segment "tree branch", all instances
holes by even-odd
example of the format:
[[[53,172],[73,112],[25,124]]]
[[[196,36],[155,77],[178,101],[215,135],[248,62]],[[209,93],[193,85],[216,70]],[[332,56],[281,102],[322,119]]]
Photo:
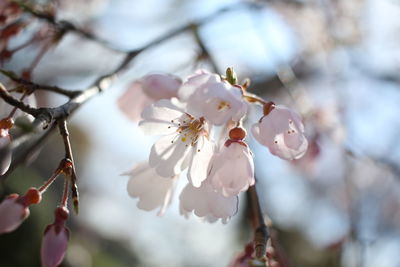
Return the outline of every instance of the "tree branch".
[[[83,92],[80,90],[69,90],[65,89],[55,86],[42,85],[40,84],[34,83],[17,76],[16,74],[11,71],[3,69],[0,69],[0,73],[1,73],[17,83],[24,86],[29,91],[35,91],[40,90],[52,92],[72,98],[78,95]]]
[[[52,14],[47,13],[36,10],[33,6],[25,2],[17,0],[11,0],[20,6],[24,11],[24,12],[28,13],[37,18],[43,20],[57,28],[61,33],[74,32],[79,35],[87,39],[95,42],[99,44],[108,49],[112,50],[116,52],[125,52],[114,47],[107,41],[98,37],[92,33],[80,28],[72,23],[64,20],[58,21],[56,19]]]
[[[9,93],[4,86],[0,83],[0,96],[4,101],[13,106],[18,108],[23,111],[35,117],[38,116],[39,112],[37,108],[33,108],[18,99],[15,98],[9,94]]]
[[[71,165],[70,167],[70,171],[68,175],[71,180],[71,190],[74,208],[75,212],[78,213],[79,211],[79,194],[77,184],[77,178],[75,169],[75,165],[72,152],[67,125],[66,119],[62,119],[58,121],[59,130],[63,140],[65,151],[65,156],[66,160],[70,161]]]
[[[267,243],[269,236],[268,229],[264,221],[263,216],[259,202],[259,200],[256,189],[255,185],[249,187],[247,192],[249,204],[250,204],[251,212],[253,220],[254,234],[254,241],[256,257],[258,259],[263,259],[266,254]]]

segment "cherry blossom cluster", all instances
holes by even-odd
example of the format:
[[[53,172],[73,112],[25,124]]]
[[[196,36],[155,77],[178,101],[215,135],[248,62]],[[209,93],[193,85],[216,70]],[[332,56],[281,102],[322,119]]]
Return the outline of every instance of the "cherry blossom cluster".
[[[132,84],[119,100],[119,107],[131,120],[139,120],[139,126],[145,134],[161,136],[151,148],[148,162],[138,164],[131,172],[127,173],[130,177],[128,185],[128,192],[132,197],[139,198],[138,207],[145,210],[159,209],[159,215],[163,214],[171,200],[177,180],[185,171],[189,182],[180,194],[180,213],[187,217],[192,213],[211,222],[220,220],[225,223],[238,211],[238,194],[255,184],[253,154],[246,141],[247,131],[242,127],[251,103],[263,105],[263,116],[251,126],[252,136],[262,145],[266,146],[272,154],[286,160],[298,159],[305,154],[308,144],[300,116],[289,108],[271,103],[247,91],[249,83],[239,84],[236,75],[229,67],[225,76],[221,76],[201,69],[183,81],[177,77],[166,74],[149,74]]]

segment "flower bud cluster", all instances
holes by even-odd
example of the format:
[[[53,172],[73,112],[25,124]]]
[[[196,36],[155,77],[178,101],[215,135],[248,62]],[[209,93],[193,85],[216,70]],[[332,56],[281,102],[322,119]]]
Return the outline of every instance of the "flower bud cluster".
[[[129,195],[140,198],[138,205],[141,209],[150,210],[160,207],[160,215],[164,212],[174,190],[175,181],[183,171],[187,170],[188,183],[180,195],[180,210],[185,217],[192,213],[209,221],[221,220],[226,223],[237,211],[239,194],[255,184],[253,156],[245,140],[247,132],[241,125],[246,116],[250,104],[261,104],[264,108],[264,114],[252,127],[253,136],[261,144],[267,147],[272,154],[287,160],[300,158],[306,151],[308,144],[304,134],[304,127],[298,114],[288,108],[265,101],[261,98],[247,93],[249,81],[245,81],[245,86],[238,84],[238,80],[232,69],[228,69],[226,77],[201,70],[185,79],[182,84],[178,78],[165,74],[149,75],[134,83],[136,92],[143,92],[148,96],[142,104],[128,104],[134,95],[131,88],[122,96],[119,102],[121,108],[131,119],[136,119],[137,110],[133,106],[146,106],[141,114],[139,126],[145,134],[162,136],[152,147],[148,162],[138,165],[127,175],[131,176],[128,186]]]
[[[43,267],[56,267],[60,265],[66,252],[69,238],[69,230],[65,227],[65,223],[69,216],[69,212],[67,208],[67,203],[69,191],[68,185],[71,178],[71,174],[73,167],[73,163],[68,159],[63,159],[53,175],[38,189],[31,187],[22,197],[17,194],[12,194],[6,197],[0,204],[0,234],[3,234],[11,232],[17,229],[29,215],[29,205],[41,203],[42,195],[62,172],[66,177],[61,204],[55,210],[55,218],[54,223],[47,226],[44,232],[44,236],[42,240],[41,254],[42,264]],[[75,199],[73,199],[75,204]]]

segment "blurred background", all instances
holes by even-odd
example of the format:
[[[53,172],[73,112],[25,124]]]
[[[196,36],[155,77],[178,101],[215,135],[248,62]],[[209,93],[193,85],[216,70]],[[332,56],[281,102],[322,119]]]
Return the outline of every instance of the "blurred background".
[[[117,101],[132,82],[150,72],[168,72],[184,78],[198,68],[212,69],[212,61],[222,75],[227,67],[233,67],[241,80],[248,77],[253,81],[249,90],[267,99],[296,109],[303,117],[309,144],[308,153],[301,159],[289,163],[271,155],[267,149],[247,138],[255,155],[255,163],[262,209],[273,226],[273,235],[289,266],[400,267],[400,147],[398,139],[400,135],[400,0],[276,0],[256,1],[210,0],[54,0],[56,19],[69,21],[100,37],[119,50],[130,50],[141,47],[160,36],[188,23],[207,18],[194,34],[189,30],[142,52],[118,77],[110,89],[83,106],[70,120],[70,131],[81,195],[81,210],[78,216],[72,215],[67,223],[72,233],[64,266],[78,267],[127,266],[227,266],[252,238],[252,231],[247,218],[245,195],[241,196],[239,212],[227,225],[206,223],[193,216],[187,219],[179,215],[178,193],[164,216],[140,210],[126,192],[128,177],[120,175],[147,158],[154,139],[143,135],[135,123],[126,118],[118,108]],[[30,74],[34,82],[72,89],[84,89],[100,76],[109,72],[122,60],[123,54],[69,32],[46,52]],[[40,266],[40,242],[45,226],[53,222],[53,212],[62,190],[62,182],[58,180],[45,195],[41,204],[31,207],[31,215],[17,231],[0,236],[0,267]],[[22,194],[31,186],[40,186],[54,171],[64,154],[61,137],[55,133],[48,140],[37,157],[14,171],[0,187],[1,199],[13,192]],[[2,67],[22,74],[34,61],[42,46],[34,44],[15,53],[11,59],[1,60]],[[28,40],[41,29],[41,38],[54,34],[45,22],[25,13],[30,24],[8,41],[8,48],[17,47]],[[39,91],[35,96],[39,106],[55,106],[63,103],[67,99]],[[261,117],[263,111],[254,107],[247,121],[249,127]],[[49,1],[34,1],[41,5],[47,5]],[[185,185],[183,178],[176,192]],[[7,85],[7,79],[1,76],[0,81]]]

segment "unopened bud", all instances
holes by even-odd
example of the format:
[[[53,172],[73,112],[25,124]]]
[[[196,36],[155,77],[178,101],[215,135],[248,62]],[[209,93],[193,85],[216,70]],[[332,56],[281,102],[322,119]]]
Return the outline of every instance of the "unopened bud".
[[[246,78],[243,83],[242,86],[243,89],[246,90],[250,87],[251,82],[249,78]]]
[[[68,244],[69,236],[69,231],[64,225],[52,224],[47,226],[42,242],[41,251],[41,255],[42,267],[55,267],[60,265],[65,255]]]
[[[60,222],[64,222],[68,219],[69,215],[69,211],[68,210],[65,206],[60,206],[62,207],[57,207],[55,211],[55,220]]]
[[[36,204],[40,203],[41,199],[42,199],[41,194],[37,188],[31,187],[27,192],[24,197],[25,197],[26,205]]]
[[[68,209],[64,206],[56,207],[55,214],[55,222],[52,224],[47,226],[45,230],[41,248],[41,253],[42,267],[55,267],[60,265],[65,255],[67,249],[69,237],[69,230],[65,226],[65,221],[68,219],[69,213]]]
[[[5,118],[1,120],[0,121],[0,129],[3,130],[8,130],[12,128],[14,124],[14,120],[11,118]]]
[[[11,232],[18,228],[24,220],[28,217],[29,213],[29,209],[19,201],[20,197],[16,194],[10,195],[0,203],[0,234]]]
[[[234,127],[236,128],[231,129],[229,133],[229,138],[233,140],[243,140],[246,136],[246,130],[244,128],[238,127]]]
[[[227,68],[226,73],[226,79],[230,84],[234,85],[238,84],[238,79],[236,74],[233,69],[234,68]]]

